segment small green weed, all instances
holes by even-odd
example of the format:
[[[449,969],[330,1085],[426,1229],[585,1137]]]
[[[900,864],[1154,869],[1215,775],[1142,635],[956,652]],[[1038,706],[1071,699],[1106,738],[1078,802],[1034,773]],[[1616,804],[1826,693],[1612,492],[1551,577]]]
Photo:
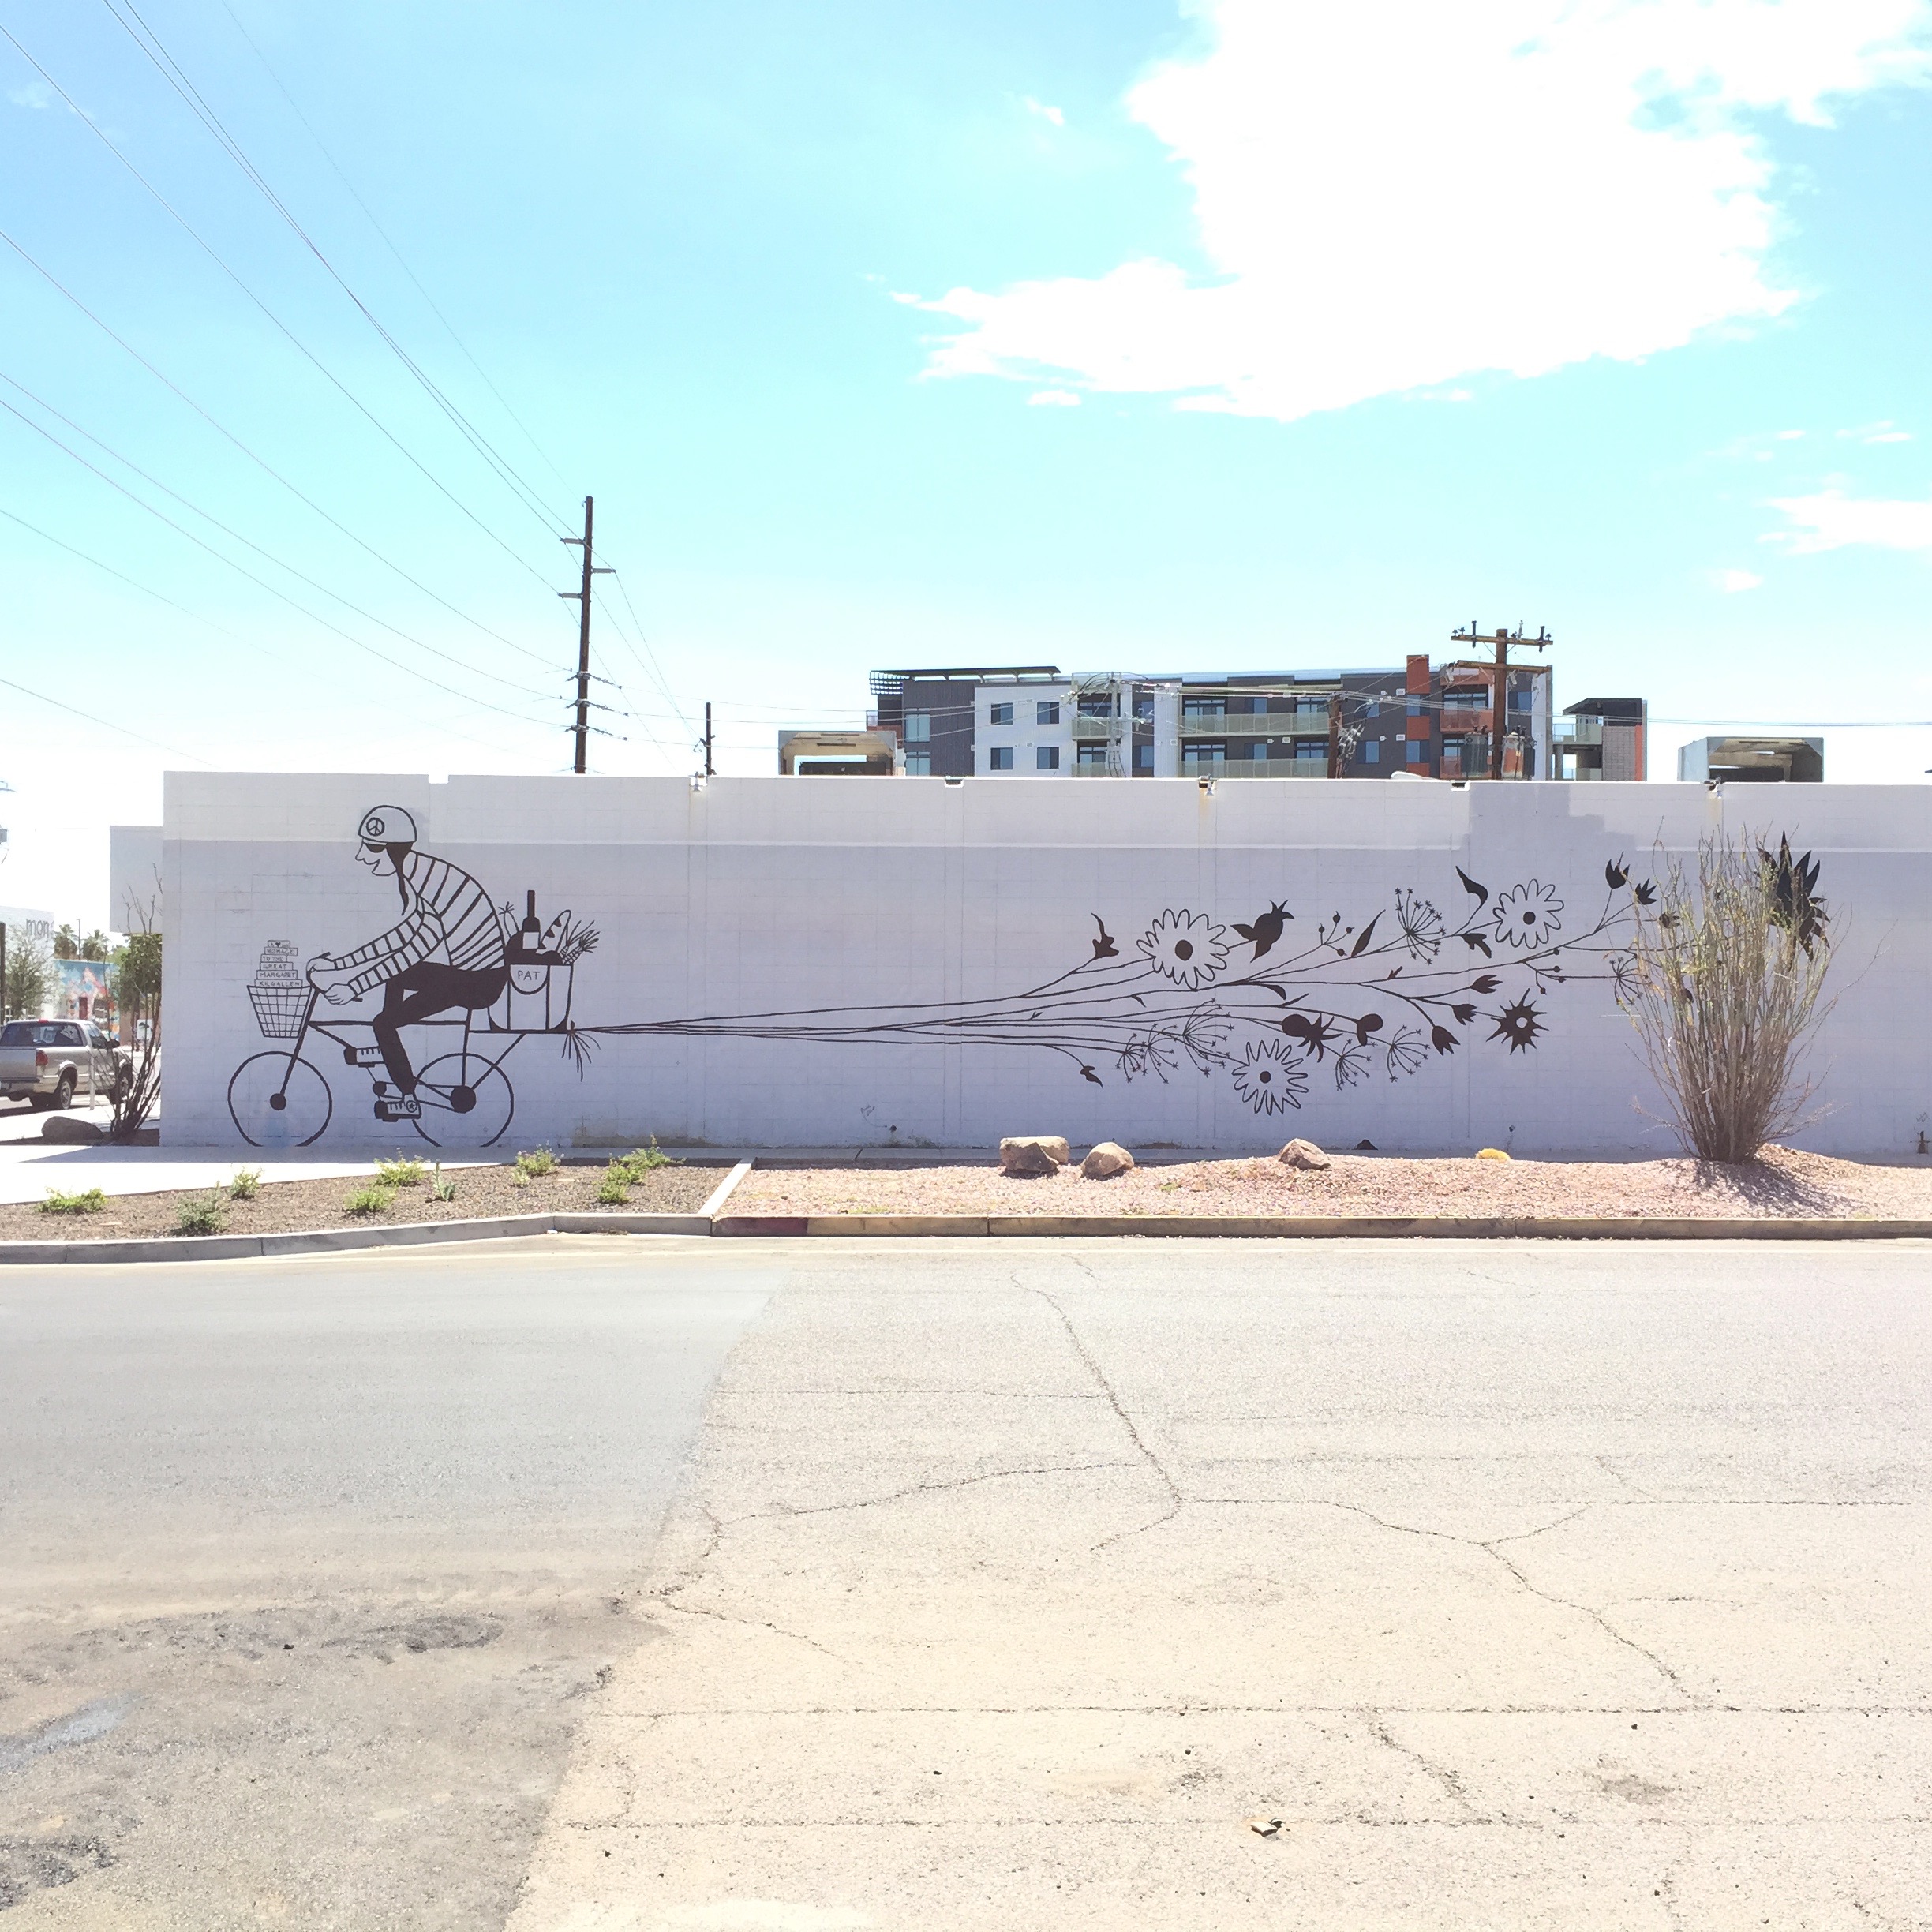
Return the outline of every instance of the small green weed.
[[[220,1234],[225,1227],[227,1215],[219,1194],[212,1192],[204,1199],[191,1199],[182,1203],[177,1212],[175,1233],[189,1236],[204,1236]]]
[[[419,1158],[402,1155],[399,1152],[394,1159],[380,1159],[375,1164],[379,1184],[392,1189],[412,1188],[422,1185],[427,1175],[426,1166]]]
[[[440,1202],[447,1202],[454,1200],[457,1193],[455,1179],[444,1177],[439,1162],[435,1164],[430,1189],[430,1199]]]
[[[621,1162],[613,1159],[608,1167],[594,1198],[598,1204],[622,1206],[628,1202],[631,1181],[629,1172]]]
[[[238,1200],[253,1200],[259,1193],[263,1178],[260,1170],[245,1169],[238,1170],[229,1185],[228,1192],[231,1199]]]
[[[376,1183],[369,1183],[350,1193],[343,1203],[346,1213],[358,1215],[370,1215],[387,1212],[393,1204],[395,1189]]]
[[[80,1192],[65,1193],[55,1189],[49,1189],[43,1200],[37,1205],[42,1213],[75,1215],[99,1212],[105,1207],[106,1200],[103,1190],[97,1187]]]
[[[511,1170],[508,1177],[511,1185],[515,1189],[527,1189],[531,1184],[530,1175],[519,1166]]]
[[[559,1163],[554,1151],[548,1147],[540,1147],[535,1149],[519,1153],[515,1158],[516,1169],[527,1178],[545,1177],[554,1174],[558,1169]]]

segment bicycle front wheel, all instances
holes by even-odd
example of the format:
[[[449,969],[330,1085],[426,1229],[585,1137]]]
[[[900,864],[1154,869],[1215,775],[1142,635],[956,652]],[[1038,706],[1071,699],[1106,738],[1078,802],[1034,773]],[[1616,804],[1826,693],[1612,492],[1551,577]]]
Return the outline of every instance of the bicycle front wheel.
[[[310,1145],[324,1133],[332,1114],[332,1098],[324,1076],[306,1061],[273,1050],[260,1052],[244,1061],[231,1079],[227,1095],[230,1114],[242,1137],[254,1147],[290,1148]]]

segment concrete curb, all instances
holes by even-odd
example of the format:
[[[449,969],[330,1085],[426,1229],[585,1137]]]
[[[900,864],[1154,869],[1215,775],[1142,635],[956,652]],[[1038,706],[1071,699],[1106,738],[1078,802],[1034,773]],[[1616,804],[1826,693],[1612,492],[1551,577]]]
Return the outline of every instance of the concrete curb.
[[[752,1167],[749,1161],[737,1164],[697,1212],[683,1215],[561,1211],[469,1220],[271,1233],[255,1235],[170,1236],[110,1240],[0,1243],[0,1265],[192,1260],[249,1258],[511,1238],[549,1234],[710,1236],[717,1214]]]
[[[718,1237],[835,1236],[883,1237],[1010,1236],[1278,1238],[1401,1238],[1622,1240],[1848,1240],[1932,1238],[1932,1220],[1882,1219],[1555,1217],[1316,1217],[1313,1216],[955,1215],[874,1215],[807,1216],[721,1215],[714,1220],[711,1231]]]

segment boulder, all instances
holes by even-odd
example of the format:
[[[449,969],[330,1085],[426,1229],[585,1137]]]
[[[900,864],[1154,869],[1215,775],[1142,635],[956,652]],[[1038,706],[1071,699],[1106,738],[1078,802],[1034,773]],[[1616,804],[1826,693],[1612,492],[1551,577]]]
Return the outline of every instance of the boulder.
[[[1478,1151],[1476,1158],[1484,1160],[1509,1162],[1512,1156],[1506,1151],[1492,1148],[1485,1148]]]
[[[74,1144],[97,1143],[105,1138],[107,1130],[103,1125],[82,1117],[66,1114],[51,1114],[43,1122],[40,1134],[43,1141]]]
[[[1002,1138],[998,1148],[1002,1171],[1013,1176],[1052,1175],[1070,1160],[1070,1148],[1065,1137],[1029,1136]]]
[[[1116,1143],[1108,1142],[1095,1144],[1080,1163],[1080,1172],[1085,1179],[1095,1180],[1108,1178],[1133,1169],[1136,1165],[1130,1152]]]
[[[1284,1165],[1305,1170],[1327,1170],[1331,1164],[1329,1157],[1315,1144],[1305,1139],[1296,1138],[1290,1141],[1280,1151],[1278,1159]]]

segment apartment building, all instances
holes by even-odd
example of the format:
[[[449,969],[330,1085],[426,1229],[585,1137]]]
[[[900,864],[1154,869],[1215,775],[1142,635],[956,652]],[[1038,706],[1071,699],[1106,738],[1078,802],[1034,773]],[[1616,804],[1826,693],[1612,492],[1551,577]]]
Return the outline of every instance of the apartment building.
[[[1554,747],[1556,777],[1587,781],[1642,781],[1647,775],[1647,702],[1638,698],[1592,698],[1565,707],[1563,717],[1570,722],[1559,729]]]
[[[964,666],[874,672],[872,728],[899,736],[908,776],[1324,777],[1329,773],[1331,706],[1339,702],[1340,776],[1449,778],[1487,776],[1492,723],[1490,672],[1470,665],[1432,665],[1427,655],[1411,655],[1399,668],[1171,676],[1064,673],[1056,666]],[[1505,777],[1553,777],[1550,667],[1537,664],[1510,670],[1503,762]]]

